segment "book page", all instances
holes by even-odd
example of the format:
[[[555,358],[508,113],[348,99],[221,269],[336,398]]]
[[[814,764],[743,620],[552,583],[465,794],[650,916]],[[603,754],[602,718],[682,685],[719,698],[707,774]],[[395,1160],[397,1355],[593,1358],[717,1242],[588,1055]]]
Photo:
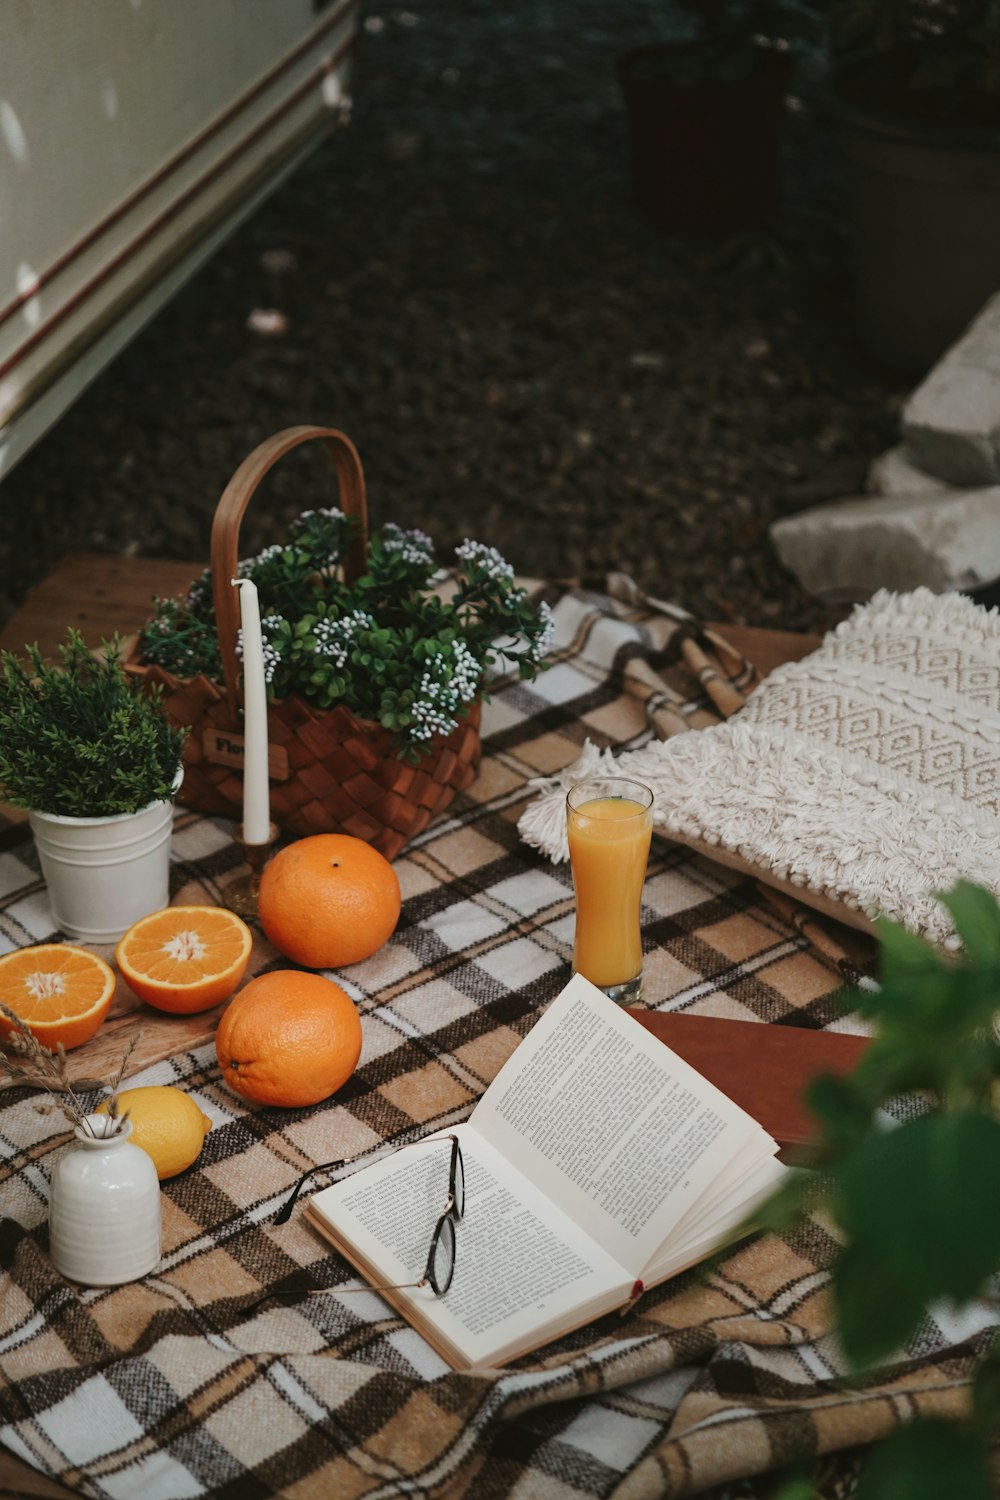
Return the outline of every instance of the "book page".
[[[790,1169],[772,1157],[759,1164],[752,1173],[741,1181],[733,1201],[704,1214],[699,1214],[689,1227],[682,1224],[644,1269],[641,1279],[646,1286],[652,1286],[683,1269],[699,1262],[719,1248],[734,1241],[745,1226],[751,1226],[754,1208],[773,1192]]]
[[[671,1242],[701,1228],[704,1224],[715,1221],[720,1212],[727,1217],[742,1200],[752,1196],[752,1183],[763,1166],[767,1169],[769,1180],[777,1181],[787,1169],[772,1155],[771,1138],[763,1131],[762,1138],[753,1136],[747,1139],[736,1155],[726,1163],[712,1183],[691,1204],[674,1226],[671,1235]]]
[[[462,1353],[465,1363],[488,1363],[537,1344],[625,1302],[635,1280],[467,1126],[457,1126],[466,1176],[466,1214],[457,1224],[454,1280],[444,1297],[427,1287],[398,1294],[404,1309],[409,1302],[418,1312],[412,1321]],[[382,1159],[345,1180],[315,1194],[308,1205],[310,1217],[321,1215],[356,1253],[367,1274],[371,1267],[375,1283],[414,1282],[424,1275],[432,1234],[447,1197],[450,1138],[441,1133]]]
[[[470,1123],[637,1277],[693,1204],[749,1141],[756,1139],[763,1157],[774,1153],[778,1147],[746,1113],[586,980],[576,974],[508,1060],[473,1112]]]

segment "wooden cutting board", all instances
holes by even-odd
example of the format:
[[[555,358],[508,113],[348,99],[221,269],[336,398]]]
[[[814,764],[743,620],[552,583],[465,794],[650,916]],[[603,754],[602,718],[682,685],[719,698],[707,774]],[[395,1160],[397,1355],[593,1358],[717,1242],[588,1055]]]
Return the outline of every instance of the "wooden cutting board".
[[[193,1049],[212,1040],[224,1003],[206,1012],[189,1016],[173,1016],[158,1012],[131,997],[135,1005],[107,1019],[95,1037],[67,1055],[68,1077],[74,1087],[83,1089],[100,1087],[116,1073],[132,1033],[138,1032],[138,1040],[126,1067],[125,1077],[131,1077],[154,1063]],[[4,1078],[2,1086],[10,1086],[11,1081]]]
[[[172,1015],[157,1010],[138,999],[119,974],[116,993],[108,1016],[92,1040],[66,1054],[69,1082],[82,1089],[102,1086],[117,1070],[130,1037],[137,1032],[138,1038],[127,1065],[125,1076],[130,1077],[155,1063],[191,1050],[213,1040],[218,1022],[227,1002],[221,1002],[210,1010],[191,1015]],[[255,932],[254,944],[246,974],[247,980],[274,958],[274,950]],[[90,951],[96,952],[113,965],[113,948],[90,945]],[[4,1072],[0,1077],[0,1089],[16,1085]]]

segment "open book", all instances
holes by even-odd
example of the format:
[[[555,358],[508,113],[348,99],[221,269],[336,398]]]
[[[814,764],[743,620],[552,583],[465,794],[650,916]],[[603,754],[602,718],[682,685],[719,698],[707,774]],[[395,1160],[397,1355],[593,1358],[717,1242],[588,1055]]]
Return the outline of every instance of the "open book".
[[[577,974],[547,1009],[497,1075],[466,1123],[395,1152],[314,1195],[304,1210],[308,1218],[374,1286],[417,1281],[424,1273],[431,1237],[448,1195],[449,1135],[459,1136],[465,1171],[465,1213],[457,1224],[454,1279],[443,1297],[426,1288],[380,1291],[455,1369],[507,1362],[628,1302],[634,1294],[701,1260],[732,1235],[787,1170],[776,1159],[777,1144],[753,1119],[588,981]]]

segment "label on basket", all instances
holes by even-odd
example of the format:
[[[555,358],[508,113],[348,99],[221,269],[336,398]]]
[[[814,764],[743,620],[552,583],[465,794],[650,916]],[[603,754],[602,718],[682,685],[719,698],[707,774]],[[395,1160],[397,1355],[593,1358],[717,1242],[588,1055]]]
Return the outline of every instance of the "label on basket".
[[[210,727],[203,732],[202,746],[205,759],[212,763],[242,769],[244,760],[244,737],[237,733],[223,731]],[[286,749],[269,743],[268,750],[268,771],[269,779],[277,781],[287,780],[289,776],[289,763]]]

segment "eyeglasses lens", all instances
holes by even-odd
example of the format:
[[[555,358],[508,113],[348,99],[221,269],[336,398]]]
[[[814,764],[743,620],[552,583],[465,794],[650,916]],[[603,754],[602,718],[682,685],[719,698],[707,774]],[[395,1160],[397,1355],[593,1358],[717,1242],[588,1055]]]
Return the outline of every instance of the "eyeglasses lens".
[[[461,1152],[456,1143],[453,1153],[452,1164],[452,1178],[450,1190],[453,1198],[455,1215],[460,1219],[464,1216],[464,1198],[465,1194],[464,1173],[464,1167]]]
[[[435,1293],[442,1295],[448,1290],[454,1273],[456,1254],[456,1241],[453,1221],[450,1216],[445,1216],[440,1222],[432,1245],[428,1275]]]

